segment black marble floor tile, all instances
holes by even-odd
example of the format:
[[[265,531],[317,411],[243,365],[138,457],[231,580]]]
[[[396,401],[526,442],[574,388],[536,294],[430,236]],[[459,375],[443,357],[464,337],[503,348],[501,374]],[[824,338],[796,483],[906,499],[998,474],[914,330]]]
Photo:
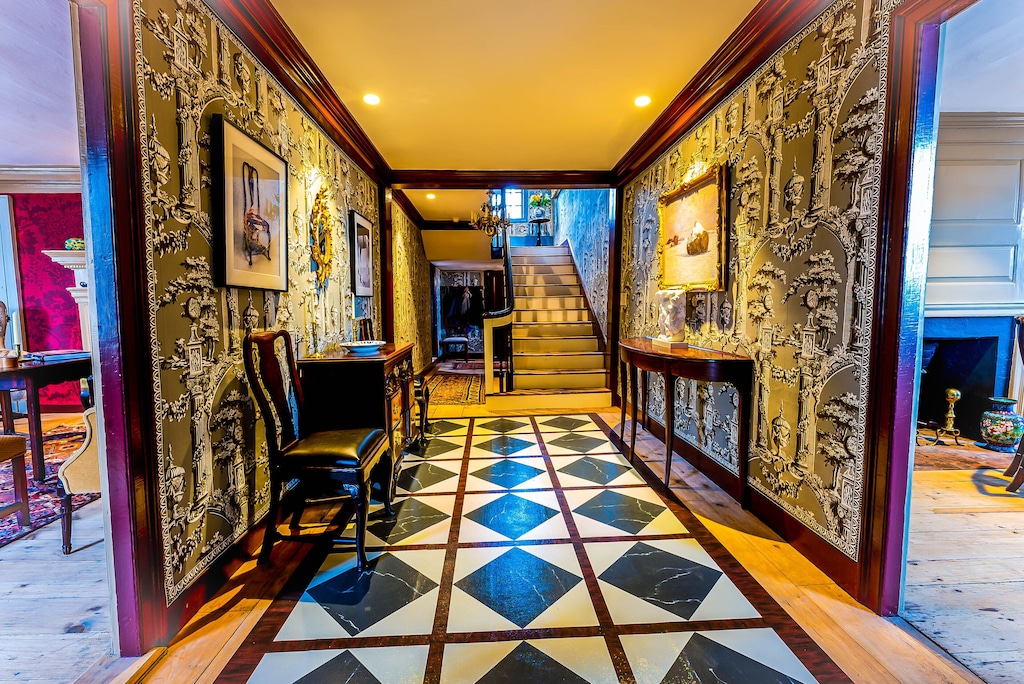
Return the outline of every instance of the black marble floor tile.
[[[511,539],[517,539],[560,513],[548,507],[512,494],[508,494],[465,514],[464,517],[474,521]]]
[[[672,684],[676,682],[693,682],[718,684],[722,682],[745,682],[761,684],[799,684],[798,680],[792,678],[698,633],[692,636],[662,681],[665,684]]]
[[[489,563],[455,583],[457,587],[488,607],[520,627],[528,625],[580,582],[582,578],[519,548],[514,547]]]
[[[529,441],[512,436],[503,435],[474,445],[478,448],[496,454],[506,456],[512,455],[534,445],[534,443]]]
[[[607,440],[595,438],[588,435],[573,433],[569,433],[548,441],[546,443],[581,453],[586,453],[595,449],[603,445],[607,445],[610,452],[612,448]]]
[[[688,619],[694,614],[722,576],[722,572],[664,551],[639,541],[600,575],[599,579],[684,619]]]
[[[477,422],[476,426],[483,429],[494,432],[506,433],[530,425],[529,421],[516,420],[505,418],[498,419],[482,422]]]
[[[430,422],[430,427],[429,432],[433,435],[442,435],[462,429],[463,429],[467,426],[461,424],[442,419]]]
[[[530,465],[513,460],[506,459],[492,464],[478,470],[471,471],[472,475],[503,488],[513,488],[541,474],[545,471]]]
[[[465,442],[451,441],[437,436],[428,440],[426,446],[417,451],[415,455],[425,459],[434,458],[442,456],[446,456],[450,458],[456,458],[461,457],[462,451],[465,447]]]
[[[412,465],[402,470],[397,480],[398,487],[409,492],[416,492],[458,476],[453,472],[425,461],[417,465]]]
[[[345,651],[339,655],[295,681],[296,684],[323,684],[329,682],[343,682],[347,684],[384,684],[375,676],[349,651]]]
[[[408,497],[394,504],[395,516],[374,521],[367,526],[367,530],[380,539],[391,545],[402,541],[449,518],[449,515],[431,506],[422,499]]]
[[[307,592],[334,619],[349,633],[356,634],[368,628],[436,588],[438,584],[392,554],[386,553],[371,561],[367,570],[361,571],[354,567],[322,583],[310,588]]]
[[[564,473],[602,485],[607,484],[632,469],[630,467],[620,464],[588,456],[577,460],[570,464],[559,469],[558,472]]]
[[[567,416],[558,416],[558,417],[546,419],[538,419],[539,426],[548,426],[556,428],[560,430],[570,431],[587,426],[594,426],[591,422]]]
[[[527,642],[522,642],[477,682],[480,684],[513,684],[542,683],[587,684],[586,680]]]
[[[617,491],[608,489],[601,492],[585,503],[577,507],[574,512],[634,535],[640,532],[664,511],[666,507],[623,494]]]

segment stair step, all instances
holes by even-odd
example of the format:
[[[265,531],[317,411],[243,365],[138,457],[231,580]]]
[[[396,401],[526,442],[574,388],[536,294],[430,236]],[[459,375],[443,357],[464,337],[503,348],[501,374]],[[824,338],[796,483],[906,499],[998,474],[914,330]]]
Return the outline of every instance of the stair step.
[[[558,246],[518,246],[510,248],[512,257],[521,256],[540,256],[563,255],[570,255],[570,251],[568,245],[562,245]]]
[[[575,267],[571,264],[532,264],[530,265],[513,265],[513,275],[551,275],[576,274]]]
[[[513,269],[517,266],[558,265],[573,265],[571,256],[567,254],[563,255],[552,255],[546,256],[540,255],[516,256],[513,254],[512,259]]]
[[[557,308],[539,309],[529,308],[521,309],[517,307],[514,313],[514,322],[546,322],[550,323],[573,322],[588,322],[592,321],[588,308]]]
[[[516,298],[523,297],[527,297],[574,296],[582,296],[582,288],[578,285],[533,285],[529,286],[515,286],[514,293]]]
[[[516,310],[566,309],[578,309],[587,307],[584,297],[580,296],[525,296],[521,297],[517,295],[515,301]]]
[[[591,334],[584,336],[546,337],[521,337],[513,339],[513,353],[546,353],[569,352],[595,352],[599,350],[597,338]]]
[[[574,272],[573,274],[535,275],[513,275],[513,282],[516,287],[531,286],[560,285],[566,285],[571,286],[580,284],[577,277]]]
[[[486,408],[490,410],[503,410],[572,409],[610,407],[612,403],[611,391],[605,388],[583,388],[569,389],[562,388],[558,389],[517,389],[511,392],[487,395]]]
[[[559,369],[555,372],[548,370],[522,370],[515,368],[513,386],[517,389],[549,389],[604,388],[607,384],[607,374],[606,370],[574,369]]]
[[[581,369],[605,370],[605,355],[601,352],[544,352],[542,353],[513,353],[513,368],[517,371],[524,370]]]
[[[513,338],[536,337],[557,337],[593,336],[593,325],[590,321],[582,322],[514,322],[512,328]]]

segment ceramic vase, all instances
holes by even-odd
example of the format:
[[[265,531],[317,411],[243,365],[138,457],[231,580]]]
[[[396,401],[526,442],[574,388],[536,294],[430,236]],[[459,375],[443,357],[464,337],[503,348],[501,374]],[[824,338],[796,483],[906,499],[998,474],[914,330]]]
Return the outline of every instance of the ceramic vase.
[[[1016,400],[1003,397],[989,397],[993,404],[992,409],[983,413],[981,419],[981,434],[987,448],[1003,452],[1015,452],[1017,444],[1024,433],[1024,418],[1013,411]]]

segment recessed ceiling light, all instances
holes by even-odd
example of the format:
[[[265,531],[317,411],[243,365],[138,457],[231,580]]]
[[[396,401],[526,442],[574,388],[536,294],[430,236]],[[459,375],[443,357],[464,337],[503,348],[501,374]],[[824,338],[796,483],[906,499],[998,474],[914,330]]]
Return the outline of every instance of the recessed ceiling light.
[[[643,107],[648,106],[651,102],[651,97],[644,95],[638,97],[634,100],[634,104],[638,107]]]
[[[363,101],[367,104],[372,105],[376,105],[380,103],[380,98],[377,94],[369,93],[363,96]]]
[[[432,200],[436,198],[436,195],[433,193],[429,193],[425,195],[427,199]]]

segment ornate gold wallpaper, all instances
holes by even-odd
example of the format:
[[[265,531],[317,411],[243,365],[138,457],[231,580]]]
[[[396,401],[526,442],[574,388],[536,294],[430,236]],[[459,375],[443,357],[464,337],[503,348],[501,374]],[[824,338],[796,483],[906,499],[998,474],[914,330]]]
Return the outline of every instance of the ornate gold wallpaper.
[[[692,131],[624,189],[621,337],[657,334],[658,197],[721,161],[728,165],[728,280],[726,293],[688,295],[687,314],[690,338],[698,345],[743,353],[756,360],[750,475],[750,484],[850,557],[857,559],[862,509],[866,407],[875,280],[880,141],[885,97],[885,66],[890,14],[896,1],[839,0],[782,49]],[[736,395],[729,386],[680,381],[676,388],[677,416],[675,432],[736,473]],[[655,381],[652,398],[662,395],[660,380]],[[651,413],[665,415],[661,401]]]
[[[315,125],[199,0],[134,0],[138,115],[142,133],[143,192],[148,201],[144,239],[149,278],[153,392],[156,400],[159,487],[166,597],[168,604],[267,511],[266,447],[261,421],[246,385],[240,343],[249,329],[288,328],[302,349],[314,342],[322,348],[352,338],[352,313],[373,318],[377,331],[381,324],[379,296],[355,299],[351,293],[348,220],[352,208],[378,226],[377,186]],[[282,293],[215,287],[211,272],[215,260],[211,206],[211,117],[218,113],[287,161],[288,290]],[[311,241],[330,246],[328,276],[319,288],[311,271]],[[380,267],[374,269],[373,292],[380,293]],[[375,241],[374,263],[380,265],[379,241]],[[311,215],[319,193],[316,218]]]
[[[430,266],[426,258],[420,230],[396,205],[392,204],[393,285],[394,291],[394,332],[396,343],[414,342],[413,367],[416,373],[422,372],[432,360],[431,306],[430,301]]]

